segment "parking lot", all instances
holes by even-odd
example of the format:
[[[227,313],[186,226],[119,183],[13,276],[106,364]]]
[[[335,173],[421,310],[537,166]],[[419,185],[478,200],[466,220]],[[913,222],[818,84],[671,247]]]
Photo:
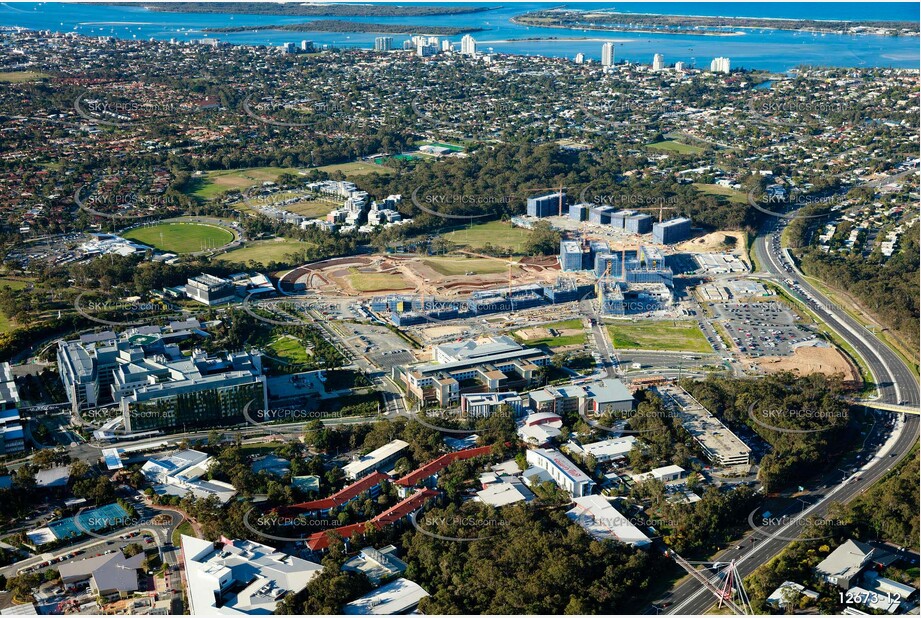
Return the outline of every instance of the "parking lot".
[[[799,318],[783,304],[775,302],[755,302],[753,303],[723,303],[713,305],[718,320],[722,323],[740,352],[752,357],[769,356],[789,356],[798,344],[814,339],[815,335],[797,324]]]
[[[407,364],[414,362],[416,357],[409,350],[410,344],[387,328],[379,325],[344,322],[335,325],[334,329],[343,341],[347,343],[357,353],[366,357],[375,365],[389,372],[393,366]]]

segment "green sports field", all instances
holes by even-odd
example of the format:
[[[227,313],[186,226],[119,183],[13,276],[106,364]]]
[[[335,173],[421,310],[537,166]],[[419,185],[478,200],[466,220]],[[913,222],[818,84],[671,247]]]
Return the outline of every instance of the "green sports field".
[[[714,184],[693,183],[694,187],[703,193],[720,197],[726,197],[729,202],[741,204],[747,203],[747,195],[742,191]]]
[[[221,261],[244,264],[248,264],[252,261],[264,266],[272,262],[282,262],[291,254],[309,247],[310,243],[300,241],[284,239],[248,242],[245,246],[220,255],[217,259]]]
[[[613,345],[617,349],[636,349],[658,351],[682,351],[704,353],[712,353],[712,349],[696,322],[687,321],[674,323],[650,320],[632,323],[615,323],[607,324],[607,329]]]
[[[34,281],[15,277],[0,277],[0,288],[9,287],[14,290],[19,290],[27,288]]]
[[[462,256],[444,256],[425,258],[422,262],[443,276],[464,275],[468,273],[478,274],[495,274],[508,272],[509,266],[506,259],[473,258]],[[518,267],[512,266],[513,274]]]
[[[491,221],[486,223],[474,224],[467,228],[449,232],[443,235],[444,239],[456,245],[463,246],[473,250],[483,248],[487,243],[495,247],[500,247],[511,253],[519,253],[523,251],[530,232],[523,228],[515,227],[510,223],[499,221]]]
[[[394,171],[383,166],[361,161],[354,161],[348,163],[334,164],[318,167],[318,170],[331,174],[337,172],[341,172],[349,180],[356,176],[361,176],[369,174],[390,174]]]
[[[678,153],[679,154],[700,154],[704,149],[700,147],[679,142],[672,140],[666,140],[646,145],[652,149]]]
[[[242,190],[255,186],[267,181],[274,182],[283,173],[297,174],[298,170],[294,168],[268,167],[258,167],[256,168],[243,168],[228,170],[219,170],[209,171],[198,177],[193,178],[185,187],[186,193],[205,200],[214,198],[231,189]]]
[[[378,291],[407,289],[413,287],[399,274],[361,272],[355,268],[350,268],[350,274],[347,278],[351,287],[360,292],[373,292]]]
[[[191,253],[221,247],[231,242],[234,238],[234,234],[227,229],[214,225],[195,223],[165,223],[144,227],[136,228],[124,234],[124,237],[156,248],[165,252],[182,253]]]
[[[51,75],[35,71],[18,71],[16,72],[0,72],[0,82],[7,83],[20,83],[39,80],[48,78]]]

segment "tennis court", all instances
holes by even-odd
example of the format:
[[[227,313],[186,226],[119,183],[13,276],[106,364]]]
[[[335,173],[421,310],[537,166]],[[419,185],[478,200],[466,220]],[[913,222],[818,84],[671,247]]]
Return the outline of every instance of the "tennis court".
[[[55,537],[60,540],[82,536],[87,531],[93,532],[125,524],[129,515],[117,502],[94,509],[84,511],[73,517],[53,522],[48,525]]]

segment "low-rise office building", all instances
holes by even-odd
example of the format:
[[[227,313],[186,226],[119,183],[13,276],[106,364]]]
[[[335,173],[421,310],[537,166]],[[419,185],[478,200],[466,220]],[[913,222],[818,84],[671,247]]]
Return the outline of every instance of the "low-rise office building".
[[[635,436],[625,436],[623,437],[613,438],[582,445],[576,445],[572,443],[567,444],[567,447],[576,454],[584,456],[591,455],[599,464],[622,459],[633,449],[637,442]]]
[[[129,558],[125,557],[120,549],[115,552],[74,561],[64,562],[57,567],[65,590],[72,591],[87,586],[94,595],[105,598],[119,597],[124,598],[139,590],[138,573],[147,557],[143,551]]]
[[[262,297],[275,295],[276,291],[273,285],[267,276],[259,273],[235,273],[225,278],[204,273],[198,276],[189,278],[184,288],[185,295],[192,300],[210,306],[239,301],[249,297]]]
[[[871,562],[875,549],[871,546],[863,542],[848,539],[833,551],[814,568],[816,576],[823,581],[844,590],[848,590],[856,584],[861,573]]]
[[[195,277],[189,278],[185,287],[186,295],[191,299],[206,305],[212,306],[230,302],[236,299],[236,289],[231,280],[204,273]]]
[[[686,470],[680,466],[674,465],[670,465],[657,468],[644,473],[635,474],[631,477],[637,482],[641,482],[653,479],[664,483],[682,479],[686,476]]]
[[[341,570],[350,572],[363,573],[373,585],[378,586],[402,574],[408,569],[408,565],[396,556],[397,548],[393,545],[389,545],[378,550],[372,547],[366,547],[360,550],[358,554],[343,563]]]
[[[397,439],[383,446],[357,458],[344,466],[343,471],[348,479],[355,480],[371,474],[395,463],[410,445],[405,441]]]
[[[537,412],[551,412],[559,415],[574,412],[599,415],[617,411],[631,411],[634,405],[633,396],[619,379],[605,379],[582,385],[570,385],[549,387],[528,393],[530,407]]]
[[[298,593],[322,571],[322,565],[280,552],[271,547],[249,540],[223,540],[215,542],[182,535],[181,542],[187,596],[191,615],[206,616],[262,615],[273,614],[279,602],[289,593]]]
[[[526,460],[531,465],[545,470],[556,484],[568,492],[575,498],[590,494],[595,484],[592,479],[561,453],[554,449],[531,449],[526,452]]]
[[[416,583],[404,578],[400,578],[342,606],[342,610],[344,615],[394,615],[411,614],[423,598],[431,595]]]
[[[638,547],[645,547],[651,545],[651,540],[629,519],[623,516],[605,497],[597,495],[588,495],[574,498],[575,507],[567,512],[567,517],[579,525],[594,538],[601,541],[612,540]]]
[[[214,496],[222,504],[226,503],[238,493],[233,486],[222,481],[203,479],[215,460],[204,453],[192,450],[182,450],[166,456],[149,459],[141,468],[141,472],[152,485],[155,492],[159,495],[175,495],[181,497],[191,494],[200,499],[204,499]]]
[[[425,404],[436,403],[441,406],[458,405],[463,390],[470,392],[494,392],[505,391],[512,387],[525,387],[535,381],[540,367],[549,364],[551,356],[541,349],[523,347],[509,337],[494,337],[481,341],[470,340],[457,344],[434,346],[435,363],[410,366],[398,366],[393,369],[394,381],[402,382],[410,393]]]
[[[488,417],[507,406],[517,418],[523,411],[523,399],[517,392],[504,392],[500,393],[485,393],[465,394],[461,396],[461,410],[467,418],[479,418]]]

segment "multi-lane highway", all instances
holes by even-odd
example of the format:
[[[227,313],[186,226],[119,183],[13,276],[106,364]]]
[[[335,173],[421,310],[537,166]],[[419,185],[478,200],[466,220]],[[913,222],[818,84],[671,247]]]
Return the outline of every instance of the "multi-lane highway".
[[[817,487],[797,496],[811,505],[802,511],[789,514],[786,525],[777,526],[765,531],[752,532],[736,545],[716,556],[713,560],[725,563],[735,559],[740,575],[744,578],[782,551],[803,529],[802,518],[821,518],[826,516],[832,502],[846,503],[866,490],[889,471],[893,465],[909,452],[918,437],[919,419],[915,416],[905,416],[900,427],[896,428],[897,436],[855,475],[842,480],[840,472],[834,471],[818,481]],[[716,601],[712,593],[704,589],[700,583],[694,580],[686,579],[672,591],[667,600],[671,603],[666,612],[670,614],[704,614]],[[827,483],[831,483],[826,489],[822,486]],[[893,458],[890,454],[899,455]]]
[[[856,350],[870,369],[878,388],[880,402],[919,406],[918,380],[898,355],[843,310],[832,303],[806,281],[781,247],[779,237],[784,221],[778,220],[769,224],[756,239],[755,250],[759,262],[768,273],[782,281],[791,280],[793,285],[782,284],[795,296],[803,300],[815,314]],[[807,506],[800,516],[824,517],[833,502],[845,503],[864,492],[910,452],[919,435],[919,416],[905,415],[897,423],[890,438],[858,472],[845,480],[837,470],[817,481],[816,486],[800,496]],[[714,559],[724,563],[735,559],[740,574],[745,577],[782,551],[802,529],[797,517],[788,523],[760,532],[752,532],[743,541],[720,554]],[[669,594],[667,614],[703,614],[715,603],[714,595],[694,579],[686,578]]]
[[[803,299],[810,310],[834,330],[857,351],[870,368],[879,391],[880,400],[886,403],[921,406],[917,379],[899,356],[860,323],[810,285],[780,245],[781,222],[776,222],[756,239],[755,249],[758,260],[767,271],[783,280],[793,280],[793,286],[782,284],[795,295]]]

